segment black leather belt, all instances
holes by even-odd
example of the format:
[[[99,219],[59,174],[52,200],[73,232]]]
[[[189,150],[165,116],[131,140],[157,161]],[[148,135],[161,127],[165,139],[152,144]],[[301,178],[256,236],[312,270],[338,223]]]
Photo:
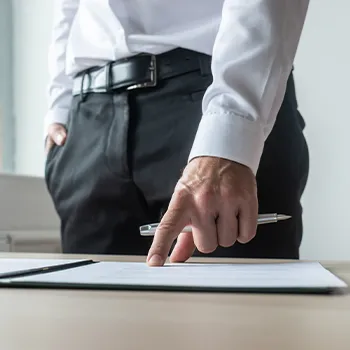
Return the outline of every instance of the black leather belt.
[[[97,93],[103,93],[118,90],[129,90],[156,87],[159,81],[194,71],[199,70],[204,74],[210,74],[211,70],[211,57],[207,55],[192,51],[183,49],[177,49],[158,55],[141,54],[109,63],[101,67],[95,67],[80,73],[74,78],[73,89],[73,95],[85,94],[94,92]]]

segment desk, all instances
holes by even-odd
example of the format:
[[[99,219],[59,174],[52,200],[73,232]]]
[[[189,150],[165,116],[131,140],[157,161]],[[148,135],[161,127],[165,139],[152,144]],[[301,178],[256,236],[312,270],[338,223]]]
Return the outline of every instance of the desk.
[[[185,350],[189,349],[214,350],[346,350],[350,350],[350,295],[330,296],[291,295],[203,294],[190,293],[120,292],[53,290],[0,289],[0,348],[6,350],[140,350]],[[350,262],[348,263],[323,263],[328,268],[350,283]],[[115,257],[93,257],[103,260],[139,261],[141,258]],[[59,255],[39,255],[17,254],[16,257],[48,257],[63,258]],[[3,257],[13,257],[13,254],[2,254]],[[66,258],[76,257],[67,255]]]

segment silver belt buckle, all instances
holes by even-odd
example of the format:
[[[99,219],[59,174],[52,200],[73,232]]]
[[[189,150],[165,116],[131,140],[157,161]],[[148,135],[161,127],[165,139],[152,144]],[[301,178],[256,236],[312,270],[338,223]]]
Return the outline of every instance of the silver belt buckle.
[[[150,74],[150,81],[142,83],[132,85],[127,88],[127,90],[139,89],[142,88],[155,87],[157,84],[157,72],[156,59],[155,55],[151,55],[151,59],[149,68]]]

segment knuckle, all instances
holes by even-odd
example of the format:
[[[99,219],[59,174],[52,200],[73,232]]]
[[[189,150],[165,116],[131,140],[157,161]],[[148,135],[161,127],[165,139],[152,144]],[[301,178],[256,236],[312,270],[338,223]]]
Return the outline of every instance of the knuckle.
[[[48,138],[45,145],[46,149],[48,150],[53,146],[53,142],[51,138]]]
[[[255,236],[256,234],[255,230],[251,230],[240,233],[240,234],[237,240],[241,243],[245,244],[246,243],[250,242]]]
[[[250,190],[251,189],[249,189],[245,187],[243,187],[239,192],[239,196],[242,200],[249,201],[250,201],[251,196],[252,198],[252,194]]]
[[[184,186],[182,184],[178,184],[175,189],[173,196],[174,199],[178,200],[182,200],[188,197],[190,194],[189,190]]]
[[[196,202],[206,206],[208,206],[211,202],[215,196],[215,192],[214,189],[210,188],[206,188],[196,193],[194,197]]]
[[[199,232],[195,231],[193,236],[195,245],[197,247],[198,251],[202,253],[207,254],[214,252],[218,246],[218,242],[217,238],[216,233],[202,230],[203,231]]]
[[[170,232],[172,232],[174,230],[175,224],[173,221],[169,220],[162,222],[159,223],[157,231],[158,235],[163,236],[167,233]]]
[[[238,191],[237,195],[237,199],[241,202],[248,203],[251,205],[253,205],[256,200],[257,202],[257,197],[255,193],[255,192],[248,188],[242,188]]]
[[[237,230],[232,230],[228,233],[230,234],[223,234],[219,236],[219,242],[218,242],[221,247],[230,247],[235,244],[235,243],[237,239]]]
[[[53,125],[52,123],[49,127],[49,133],[52,133],[56,131],[58,127],[58,124],[54,123]]]
[[[51,136],[49,134],[46,139],[46,140],[45,144],[48,145],[50,145],[53,141]]]
[[[217,247],[217,245],[202,245],[196,248],[202,253],[205,254],[209,254],[215,251]]]
[[[233,188],[232,187],[224,186],[226,187],[222,188],[221,193],[222,198],[223,198],[227,200],[233,200],[235,197],[235,192]]]
[[[239,243],[244,244],[248,243],[250,240],[245,237],[244,237],[241,235],[240,235],[237,240],[238,240]]]
[[[234,245],[236,241],[235,239],[229,239],[231,240],[225,239],[219,239],[219,244],[221,247],[228,248]]]
[[[57,132],[64,131],[65,133],[65,127],[63,125],[56,123],[54,123],[49,126],[48,133],[49,135],[53,135],[57,133]]]

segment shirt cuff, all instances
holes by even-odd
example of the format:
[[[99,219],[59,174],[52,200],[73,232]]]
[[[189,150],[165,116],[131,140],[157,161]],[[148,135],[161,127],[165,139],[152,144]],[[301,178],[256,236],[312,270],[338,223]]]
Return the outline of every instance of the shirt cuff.
[[[49,126],[54,123],[58,123],[64,125],[66,125],[68,120],[69,110],[61,108],[57,108],[53,110],[50,110],[47,114],[45,118],[44,125],[44,140],[46,140],[48,133]]]
[[[197,157],[204,156],[218,157],[230,160],[244,165],[250,168],[255,176],[257,172],[263,150],[265,139],[263,127],[259,122],[250,120],[232,113],[216,113],[210,112],[202,117],[189,157],[189,161]]]

